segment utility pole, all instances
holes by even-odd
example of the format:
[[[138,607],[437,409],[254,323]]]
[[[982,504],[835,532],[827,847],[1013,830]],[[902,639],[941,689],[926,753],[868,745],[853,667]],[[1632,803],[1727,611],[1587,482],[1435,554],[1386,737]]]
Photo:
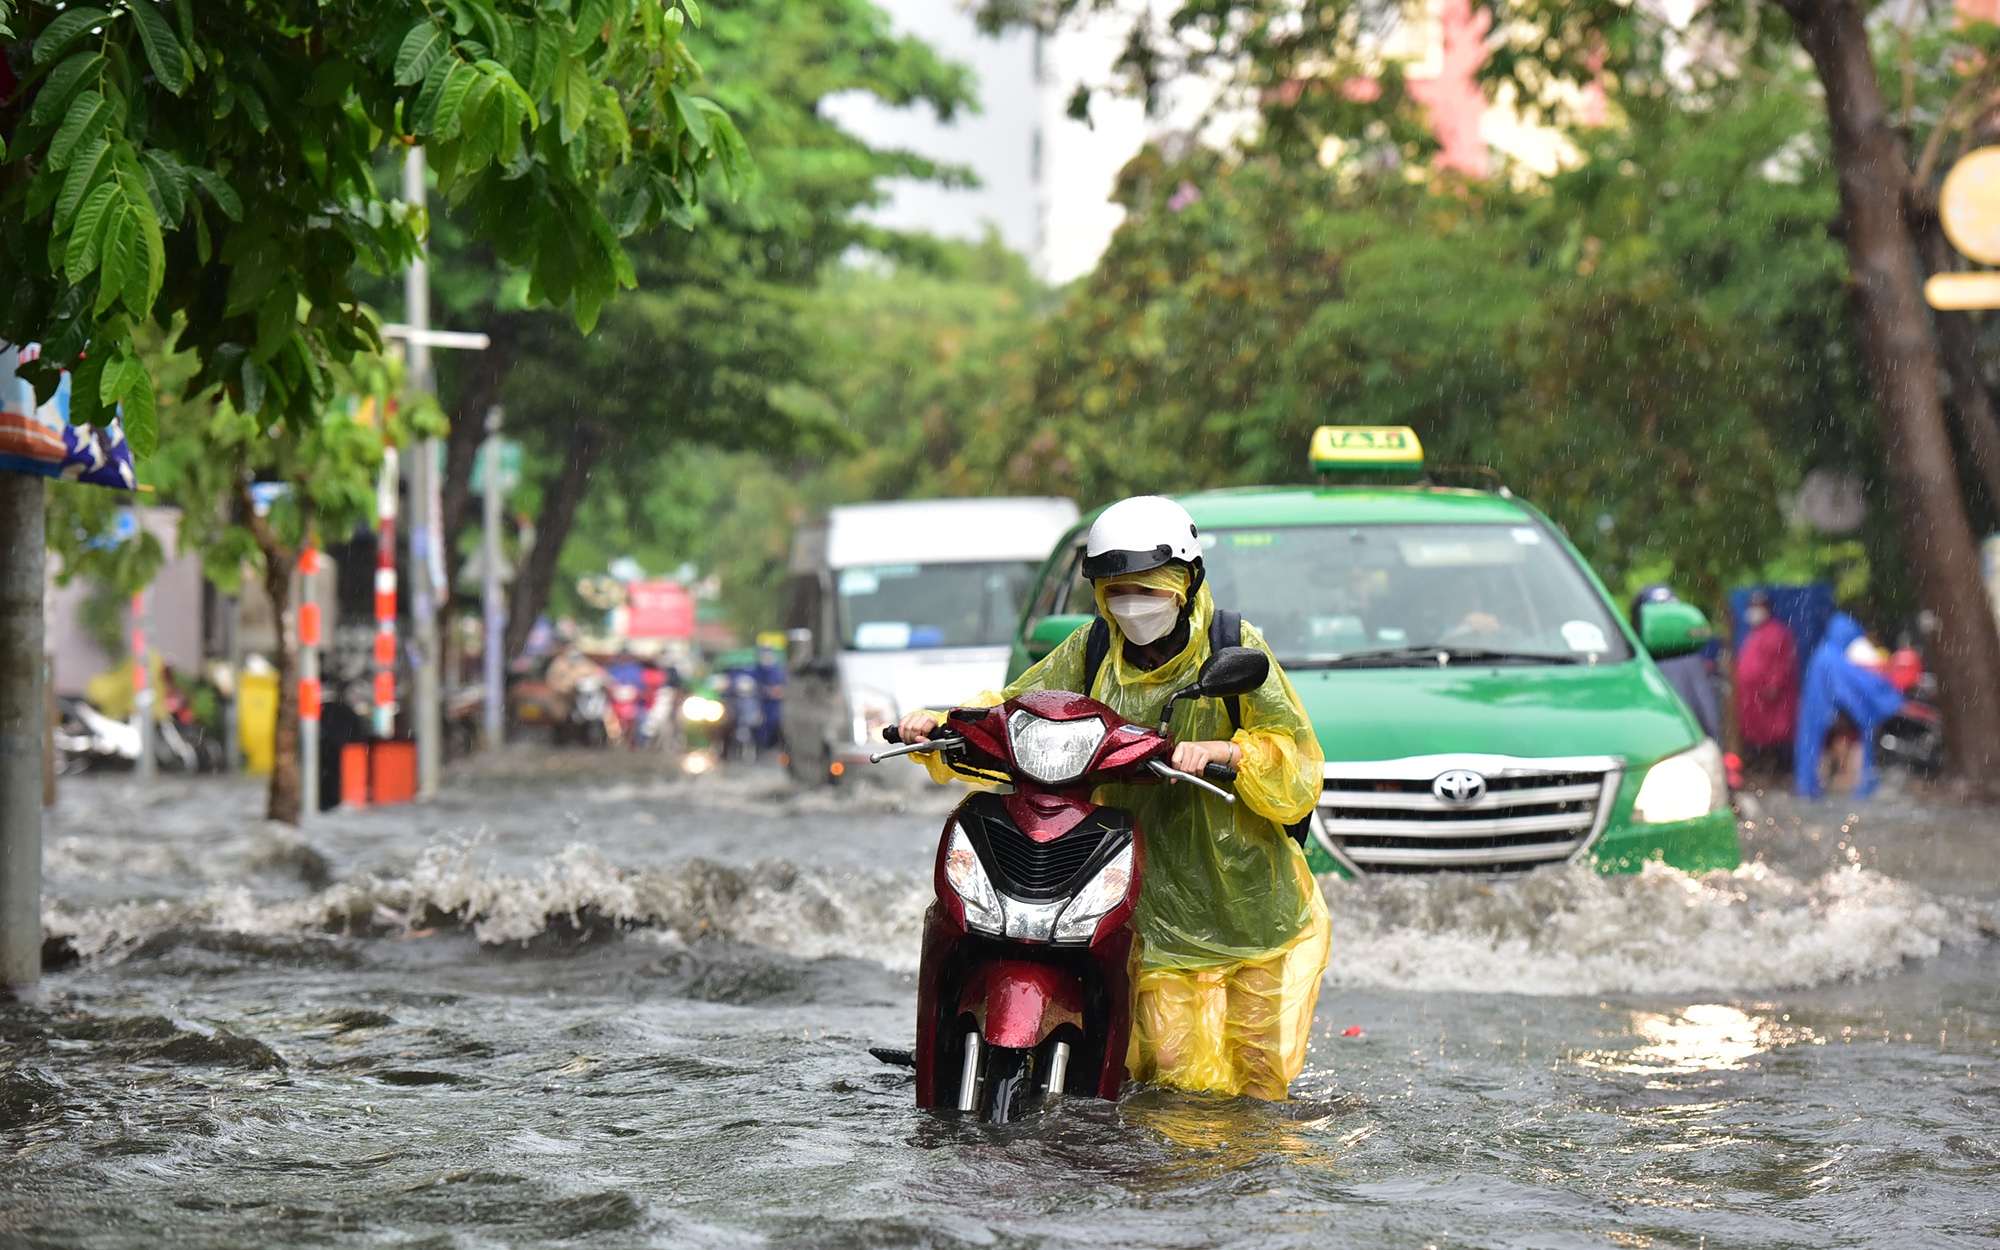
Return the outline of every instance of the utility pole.
[[[41,953],[42,792],[45,538],[44,485],[39,477],[0,470],[0,989],[18,991],[39,981]],[[0,344],[0,410],[11,411],[17,406],[20,386],[15,375],[16,351],[11,345]]]
[[[398,478],[396,449],[391,445],[384,450],[377,495],[377,562],[374,580],[376,631],[374,642],[375,665],[373,699],[374,733],[380,739],[392,735],[397,707],[395,685],[397,589],[395,560]]]
[[[320,554],[315,541],[309,540],[298,560],[297,577],[299,602],[296,614],[297,635],[300,646],[299,706],[301,766],[301,821],[316,817],[320,810],[320,747],[321,689],[320,670],[321,612],[316,593]]]
[[[485,426],[487,435],[481,452],[484,458],[482,564],[482,600],[484,628],[482,659],[484,694],[483,717],[486,749],[492,750],[504,745],[504,684],[505,670],[504,641],[508,616],[500,572],[501,551],[500,532],[502,508],[501,469],[502,445],[499,433],[504,410],[497,404],[488,410]]]

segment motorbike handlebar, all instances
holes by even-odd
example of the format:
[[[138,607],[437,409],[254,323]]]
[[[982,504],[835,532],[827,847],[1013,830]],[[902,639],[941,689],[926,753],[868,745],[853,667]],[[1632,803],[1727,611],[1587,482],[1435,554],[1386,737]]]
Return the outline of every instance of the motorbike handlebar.
[[[1148,762],[1147,767],[1156,774],[1169,781],[1190,783],[1210,792],[1234,805],[1237,800],[1235,795],[1205,780],[1201,777],[1178,770],[1158,760]]]
[[[1204,766],[1202,775],[1205,779],[1219,783],[1234,783],[1238,777],[1238,771],[1234,766],[1220,762],[1211,762]]]

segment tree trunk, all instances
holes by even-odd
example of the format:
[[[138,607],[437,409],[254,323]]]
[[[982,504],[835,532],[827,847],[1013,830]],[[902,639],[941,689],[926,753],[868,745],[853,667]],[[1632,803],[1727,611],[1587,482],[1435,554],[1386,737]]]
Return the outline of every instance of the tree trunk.
[[[1950,773],[1963,787],[1990,791],[2000,784],[2000,644],[1954,462],[1939,389],[1939,358],[1918,284],[1913,242],[1903,214],[1903,191],[1911,175],[1905,145],[1884,112],[1864,18],[1857,0],[1782,0],[1824,86],[1846,230],[1845,240],[1884,439],[1888,471],[1920,600],[1940,621],[1934,652],[1951,752]]]
[[[265,520],[257,516],[248,490],[247,477],[240,474],[237,507],[264,559],[263,583],[277,623],[278,649],[277,662],[278,700],[274,730],[273,769],[267,797],[267,819],[294,826],[300,823],[302,803],[298,674],[300,660],[295,631],[287,627],[286,619],[297,553],[284,545]]]
[[[571,451],[561,471],[544,493],[541,510],[536,518],[535,545],[517,573],[510,600],[505,653],[509,661],[521,653],[534,622],[545,608],[561,552],[595,467],[609,445],[606,435],[592,424],[579,423],[572,437]]]
[[[1950,382],[1952,403],[1961,430],[1993,506],[2000,509],[2000,425],[1990,395],[1979,372],[1977,347],[1969,315],[1961,311],[1934,311],[1939,343]],[[1957,268],[1956,253],[1945,236],[1933,204],[1911,205],[1910,219],[1921,250],[1926,272],[1933,274],[1951,272]]]

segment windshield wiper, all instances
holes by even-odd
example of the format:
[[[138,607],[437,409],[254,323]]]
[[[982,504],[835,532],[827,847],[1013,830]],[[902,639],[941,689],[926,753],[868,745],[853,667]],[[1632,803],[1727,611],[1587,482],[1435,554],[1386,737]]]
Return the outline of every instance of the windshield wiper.
[[[1352,653],[1346,655],[1282,661],[1283,667],[1298,670],[1347,668],[1447,667],[1453,664],[1534,664],[1573,665],[1583,662],[1581,657],[1571,654],[1516,651],[1444,644],[1424,644]]]

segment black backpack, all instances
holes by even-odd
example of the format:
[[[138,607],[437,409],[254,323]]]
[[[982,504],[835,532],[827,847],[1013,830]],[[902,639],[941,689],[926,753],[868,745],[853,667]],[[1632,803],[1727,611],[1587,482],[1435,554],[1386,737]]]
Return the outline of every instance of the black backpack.
[[[1084,694],[1089,695],[1094,689],[1096,678],[1109,654],[1111,643],[1109,624],[1100,617],[1093,620],[1086,640]],[[1211,654],[1223,648],[1241,646],[1242,614],[1233,610],[1216,609],[1209,627]],[[1234,732],[1242,729],[1241,700],[1239,696],[1225,696],[1223,700]],[[1283,828],[1286,833],[1303,847],[1309,830],[1311,815]]]

